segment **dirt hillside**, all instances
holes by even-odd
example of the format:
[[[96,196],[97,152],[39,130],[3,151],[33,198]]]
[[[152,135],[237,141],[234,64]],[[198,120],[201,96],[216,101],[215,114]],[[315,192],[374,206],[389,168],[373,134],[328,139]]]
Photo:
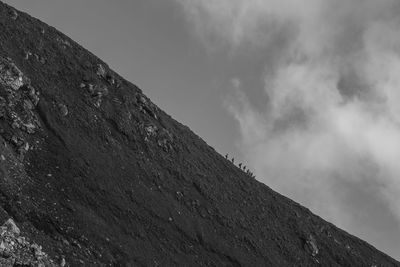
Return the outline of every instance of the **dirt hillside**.
[[[400,266],[397,262],[368,244],[314,215],[307,209],[277,193],[219,154],[185,126],[176,121],[161,110],[133,84],[123,79],[98,58],[66,36],[44,23],[0,2],[0,224],[6,222],[0,233],[0,261],[11,266],[96,266],[385,266]],[[28,253],[29,260],[19,264],[23,253]]]

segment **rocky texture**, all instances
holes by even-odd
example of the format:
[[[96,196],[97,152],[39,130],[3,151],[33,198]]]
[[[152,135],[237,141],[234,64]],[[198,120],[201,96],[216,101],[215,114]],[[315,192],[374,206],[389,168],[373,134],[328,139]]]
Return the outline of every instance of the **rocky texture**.
[[[41,22],[0,2],[0,221],[7,221],[12,216],[25,239],[21,237],[10,227],[2,228],[3,251],[11,251],[13,260],[34,266],[38,258],[47,259],[37,245],[30,252],[25,249],[39,243],[53,261],[62,266],[191,266],[195,265],[210,266],[400,266],[397,262],[366,243],[316,216],[307,209],[273,191],[220,155],[186,127],[172,119],[148,99],[141,90],[112,71],[106,64],[61,33]]]
[[[20,230],[12,219],[8,219],[0,228],[0,266],[6,267],[13,266],[60,266],[55,264],[54,264],[52,260],[42,251],[42,247],[37,244],[28,242],[24,236],[20,236]]]

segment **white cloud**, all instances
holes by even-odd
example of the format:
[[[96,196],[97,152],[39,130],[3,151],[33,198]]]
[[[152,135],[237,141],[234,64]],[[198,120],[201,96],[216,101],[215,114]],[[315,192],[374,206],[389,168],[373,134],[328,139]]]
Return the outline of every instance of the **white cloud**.
[[[400,2],[396,0],[351,0],[347,1],[315,0],[176,0],[182,4],[189,20],[193,22],[198,36],[209,46],[227,46],[235,50],[250,46],[272,54],[278,59],[266,66],[265,91],[269,100],[261,111],[252,106],[241,89],[243,86],[238,79],[232,81],[236,93],[228,99],[227,107],[239,123],[242,139],[241,147],[259,179],[275,189],[308,206],[314,211],[353,232],[357,232],[357,227],[367,223],[358,211],[363,209],[362,203],[352,203],[356,194],[363,195],[368,193],[370,201],[383,203],[400,226],[400,124]],[[350,189],[349,184],[355,185],[357,189]],[[400,242],[395,249],[400,250]]]

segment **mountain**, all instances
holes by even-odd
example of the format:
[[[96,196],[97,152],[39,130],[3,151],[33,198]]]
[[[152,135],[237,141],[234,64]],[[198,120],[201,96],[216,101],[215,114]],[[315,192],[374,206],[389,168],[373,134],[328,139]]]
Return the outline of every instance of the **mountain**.
[[[400,266],[398,262],[361,240],[330,224],[293,201],[277,193],[219,154],[188,128],[167,115],[146,97],[140,89],[117,74],[98,58],[55,29],[26,14],[0,2],[0,222],[5,224],[0,228],[0,263],[5,266],[235,266]]]

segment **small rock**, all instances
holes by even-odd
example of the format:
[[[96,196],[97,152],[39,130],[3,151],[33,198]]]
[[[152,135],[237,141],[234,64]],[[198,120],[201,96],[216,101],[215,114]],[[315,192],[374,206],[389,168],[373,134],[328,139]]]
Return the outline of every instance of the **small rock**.
[[[25,56],[25,60],[28,60],[31,55],[32,57],[32,53],[29,51],[27,52],[26,52]]]
[[[11,141],[14,145],[18,145],[19,139],[16,135],[14,135],[11,137]]]
[[[70,242],[69,244],[68,240],[64,239],[62,241],[65,246],[70,246]]]
[[[37,259],[45,254],[41,251],[42,249],[42,247],[41,246],[36,244],[32,244],[30,247],[32,251],[33,252],[34,252],[36,259]]]
[[[97,95],[94,99],[95,99],[94,105],[96,106],[94,107],[100,108],[102,100],[101,98],[101,94]]]
[[[114,85],[115,84],[115,80],[112,75],[108,74],[106,76],[106,80],[110,85]]]
[[[46,63],[46,59],[44,57],[40,57],[39,61],[41,64],[45,64]]]
[[[25,99],[24,102],[24,108],[27,110],[32,110],[34,109],[34,105],[33,104],[29,99]]]
[[[24,144],[18,148],[18,151],[21,156],[24,156],[29,149],[30,148],[29,143],[26,143]]]
[[[7,229],[16,235],[19,235],[20,234],[20,230],[15,223],[13,219],[10,218],[2,225],[8,228]]]
[[[98,64],[98,68],[96,74],[99,76],[104,78],[106,74],[106,71],[104,67],[102,66],[104,65]]]
[[[70,45],[69,41],[63,39],[59,37],[58,36],[56,40],[61,44],[61,45],[63,49],[66,49],[67,47],[71,47],[71,43]]]
[[[104,94],[104,96],[108,95],[108,91],[109,93],[107,86],[102,85],[98,85],[96,86],[95,86],[93,94],[96,96],[99,95],[103,96]]]
[[[94,92],[94,85],[93,84],[89,84],[88,83],[87,90],[90,94],[93,94]]]
[[[12,10],[11,18],[14,20],[16,20],[18,18],[18,14],[16,10]]]
[[[145,130],[148,137],[150,136],[154,136],[156,134],[157,128],[156,126],[150,125],[146,127],[145,126]]]
[[[29,82],[27,78],[23,76],[23,74],[10,58],[6,58],[0,57],[0,84],[6,87],[8,87],[16,91],[21,87],[23,86],[25,82],[27,83]]]
[[[32,123],[28,123],[23,125],[23,131],[24,129],[27,133],[31,134],[35,132],[36,126]]]
[[[20,122],[16,120],[11,124],[11,127],[14,129],[19,129],[21,126]]]
[[[61,115],[63,116],[67,116],[69,112],[67,106],[64,104],[60,104],[58,105]]]
[[[66,263],[64,256],[61,260],[60,265],[62,267],[63,267],[67,264]]]
[[[179,200],[183,198],[183,193],[179,191],[177,191],[176,194],[178,200]]]
[[[319,252],[315,238],[311,235],[309,235],[309,237],[307,241],[306,242],[306,243],[311,251],[312,252],[312,256],[316,256]]]
[[[34,88],[30,85],[29,84],[27,88],[29,91],[29,95],[30,99],[34,106],[38,106],[37,105],[39,101],[39,92],[36,91],[35,88]]]
[[[141,96],[139,96],[138,99],[138,103],[143,105],[147,104],[147,101],[145,97]]]

